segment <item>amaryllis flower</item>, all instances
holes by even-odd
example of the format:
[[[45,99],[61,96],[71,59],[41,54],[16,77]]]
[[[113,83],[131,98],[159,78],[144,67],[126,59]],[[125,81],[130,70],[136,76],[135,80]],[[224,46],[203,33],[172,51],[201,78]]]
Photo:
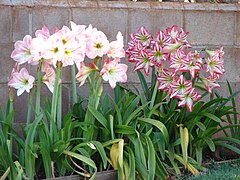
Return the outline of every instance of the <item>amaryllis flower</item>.
[[[32,40],[32,37],[30,35],[26,35],[23,39],[23,41],[17,41],[14,46],[15,46],[15,48],[11,55],[11,59],[12,58],[17,62],[20,64],[22,64],[29,61],[32,57],[30,49],[31,44]]]
[[[67,42],[64,46],[64,54],[62,59],[63,67],[70,65],[77,64],[79,64],[84,61],[86,49],[86,45],[85,41],[84,41],[80,43],[73,38]]]
[[[83,62],[80,62],[78,66],[77,66],[79,71],[76,76],[77,81],[80,82],[80,86],[82,86],[85,82],[87,78],[93,71],[98,70],[98,67],[93,63],[89,63],[88,67],[87,65],[86,67]]]
[[[51,60],[54,66],[56,66],[57,61],[62,61],[65,52],[64,48],[64,44],[63,46],[61,35],[60,37],[59,34],[53,34],[45,43],[46,45],[43,58]]]
[[[42,38],[38,38],[40,37],[36,38],[33,38],[30,49],[31,55],[32,53],[32,59],[28,62],[32,65],[37,65],[42,58],[44,58],[44,56],[46,48],[46,40]]]
[[[173,53],[177,51],[175,50],[177,50],[182,46],[182,42],[178,41],[177,41],[173,43],[166,43],[164,47],[163,48],[163,53]]]
[[[71,21],[70,23],[72,31],[72,33],[76,36],[80,35],[81,37],[85,32],[86,26],[84,25],[78,25]]]
[[[142,51],[140,55],[139,56],[135,58],[136,63],[134,67],[134,69],[135,71],[143,69],[146,75],[148,76],[150,69],[150,68],[154,66],[154,62],[151,58],[150,60],[149,54],[145,51]]]
[[[111,57],[115,59],[117,58],[119,59],[123,57],[125,57],[125,52],[123,48],[124,46],[123,37],[121,33],[122,32],[118,32],[117,37],[116,35],[117,40],[116,41],[112,41],[110,44],[110,47],[107,53],[108,57]]]
[[[141,27],[137,30],[139,31],[135,34],[131,34],[131,37],[133,41],[140,41],[142,44],[147,46],[148,45],[149,45],[152,39],[152,36],[151,35],[145,27]]]
[[[156,38],[153,40],[156,42],[161,46],[163,47],[164,45],[168,43],[168,44],[171,43],[171,37],[167,35],[162,31],[159,31],[157,34]]]
[[[203,78],[201,79],[206,88],[208,92],[212,94],[213,89],[218,88],[221,86],[215,81],[219,78],[217,77],[211,76],[207,78]]]
[[[109,41],[107,39],[106,35],[101,31],[97,31],[93,33],[91,37],[88,41],[87,44],[86,55],[91,59],[93,59],[97,57],[103,57],[103,55],[107,53],[109,49]]]
[[[171,92],[171,94],[170,98],[176,97],[177,98],[181,97],[182,95],[186,94],[186,92],[190,90],[191,88],[192,90],[192,82],[190,80],[186,80],[184,76],[181,74],[177,79],[170,84]]]
[[[45,75],[43,77],[43,83],[45,83],[50,91],[53,93],[54,89],[55,78],[56,74],[54,69],[49,65],[48,64],[46,68]]]
[[[190,89],[180,96],[179,97],[180,101],[178,102],[178,106],[180,107],[184,107],[186,106],[189,112],[192,112],[193,108],[193,105],[194,101],[198,101],[201,97],[201,95],[194,91],[196,90],[193,88]]]
[[[197,72],[201,72],[200,71],[202,68],[202,58],[201,58],[199,53],[196,51],[192,52],[189,52],[187,55],[187,59],[186,57],[183,61],[183,66],[179,69],[184,72],[189,72],[192,78],[194,78]]]
[[[167,55],[162,52],[162,46],[160,46],[158,42],[152,42],[152,50],[153,51],[149,52],[150,59],[154,62],[156,66],[161,66],[164,61],[166,61],[167,57],[165,56]]]
[[[100,75],[102,75],[103,80],[108,81],[109,81],[110,86],[113,88],[115,88],[117,82],[126,82],[127,80],[127,76],[126,72],[128,67],[126,64],[122,64],[118,63],[119,62],[115,60],[111,61],[109,60],[111,59],[107,58],[104,63],[103,68],[100,72]]]
[[[48,28],[45,26],[40,30],[38,30],[35,32],[35,36],[38,38],[40,38],[46,40],[50,37],[50,33]]]
[[[178,26],[177,25],[173,25],[171,28],[167,28],[166,30],[166,34],[171,37],[173,41],[178,37]]]
[[[29,75],[29,74],[26,68],[23,68],[19,71],[21,72],[15,72],[12,74],[12,78],[9,80],[8,84],[9,86],[14,88],[17,89],[17,96],[19,96],[25,91],[29,93],[31,88],[33,87],[33,82],[34,84],[35,78],[33,76]]]
[[[183,64],[186,60],[187,56],[186,58],[186,53],[181,49],[177,49],[176,54],[170,56],[170,64],[169,68],[174,70],[176,72],[182,69],[183,65]]]
[[[157,79],[159,83],[158,89],[166,91],[169,91],[170,85],[175,79],[175,75],[174,73],[167,70],[168,69],[163,69],[157,78]]]
[[[133,47],[129,47],[126,52],[126,54],[130,55],[129,56],[128,61],[131,62],[136,62],[136,58],[142,53],[147,52],[147,46],[143,45],[139,40],[138,42],[134,42],[134,46]]]
[[[206,59],[207,66],[206,67],[206,72],[209,72],[211,76],[212,76],[216,75],[214,74],[221,75],[225,72],[223,64],[224,64],[223,56],[224,52],[222,50],[222,46],[221,48],[213,53],[213,55]]]

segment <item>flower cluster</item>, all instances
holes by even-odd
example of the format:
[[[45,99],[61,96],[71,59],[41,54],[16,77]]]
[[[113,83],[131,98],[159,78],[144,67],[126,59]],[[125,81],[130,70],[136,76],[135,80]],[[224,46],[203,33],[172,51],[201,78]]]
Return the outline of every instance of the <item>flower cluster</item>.
[[[128,48],[126,52],[129,56],[128,58],[129,62],[134,62],[135,64],[134,71],[143,69],[146,75],[149,75],[150,69],[154,67],[157,71],[157,78],[159,85],[158,89],[168,92],[170,94],[170,98],[179,98],[178,106],[182,107],[186,106],[189,111],[191,112],[193,108],[193,102],[198,100],[202,97],[196,90],[195,83],[198,81],[205,85],[206,90],[211,93],[214,88],[220,87],[217,81],[224,72],[223,50],[222,47],[215,51],[205,50],[208,56],[205,61],[200,52],[196,51],[190,51],[191,46],[188,40],[187,41],[188,32],[184,32],[184,30],[175,25],[170,28],[167,28],[165,32],[160,30],[155,38],[151,35],[145,27],[141,27],[136,34],[131,34],[131,40],[128,44]]]
[[[36,31],[34,38],[29,35],[25,36],[22,41],[17,41],[15,44],[15,48],[11,55],[11,58],[16,61],[18,65],[26,63],[33,65],[37,65],[43,74],[42,80],[47,86],[51,92],[53,92],[56,73],[56,68],[59,63],[61,67],[71,66],[75,64],[79,71],[76,76],[76,78],[80,83],[81,86],[92,71],[99,71],[104,80],[109,82],[112,88],[116,87],[116,82],[126,82],[127,78],[126,72],[127,70],[127,65],[120,63],[120,59],[125,56],[123,37],[120,31],[117,35],[117,41],[109,42],[105,34],[90,25],[87,27],[84,25],[77,25],[71,21],[71,29],[64,25],[61,29],[55,28],[53,34],[51,34],[48,28],[44,26],[42,29]],[[28,93],[33,86],[35,78],[29,74],[26,68],[24,68],[19,71],[15,68],[9,79],[9,86],[18,89],[17,95],[21,95],[26,90]],[[92,60],[103,57],[105,54],[107,57],[103,66],[100,71],[94,61],[87,66],[84,63],[85,56]]]

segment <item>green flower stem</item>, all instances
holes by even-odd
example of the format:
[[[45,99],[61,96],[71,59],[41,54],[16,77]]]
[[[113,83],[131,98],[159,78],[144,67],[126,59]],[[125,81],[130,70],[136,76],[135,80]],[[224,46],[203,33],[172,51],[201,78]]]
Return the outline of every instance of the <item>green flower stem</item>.
[[[88,77],[88,80],[90,88],[90,92],[88,105],[95,108],[96,109],[98,109],[99,104],[102,91],[103,88],[102,87],[101,77],[99,77],[99,73],[98,71],[94,71],[92,75]],[[85,131],[83,135],[86,140],[87,141],[92,140],[92,138],[96,136],[98,132],[94,129],[95,122],[95,118],[94,117],[89,110],[87,110],[85,118],[85,123],[90,125],[90,127]],[[95,63],[97,67],[98,66],[100,61],[100,57],[96,57],[95,59]]]
[[[158,89],[158,84],[159,86],[158,81],[156,81],[156,82],[152,96],[150,105],[150,109],[152,109],[153,108],[156,97]]]
[[[50,130],[50,134],[53,135],[53,125],[52,123],[56,124],[56,117],[57,105],[57,101],[59,97],[58,98],[59,92],[58,94],[59,88],[59,81],[61,73],[62,67],[61,62],[57,62],[56,77],[55,76],[54,90],[52,98],[51,111],[51,117]]]
[[[35,91],[30,91],[28,103],[27,119],[26,125],[28,126],[30,124],[32,112],[32,107],[33,93]]]
[[[41,94],[40,96],[41,90],[41,79],[42,77],[41,70],[40,66],[42,65],[39,65],[38,72],[38,76],[36,88],[37,89],[36,96],[36,104],[35,109],[36,107],[35,119],[39,116],[40,112],[40,98]]]
[[[57,128],[60,129],[61,129],[62,125],[62,82],[59,86],[58,93],[57,108],[58,109],[57,114]],[[60,71],[60,77],[62,77],[62,71]]]
[[[72,65],[71,68],[71,74],[72,88],[72,92],[73,104],[77,103],[77,93],[76,80],[75,76],[76,74],[75,69],[75,65]]]

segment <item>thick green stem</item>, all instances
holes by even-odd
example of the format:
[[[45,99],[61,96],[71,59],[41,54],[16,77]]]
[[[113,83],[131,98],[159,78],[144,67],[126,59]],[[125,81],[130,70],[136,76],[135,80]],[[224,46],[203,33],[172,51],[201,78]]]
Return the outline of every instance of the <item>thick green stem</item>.
[[[62,125],[62,84],[63,83],[59,84],[58,94],[57,107],[58,111],[57,112],[57,128],[60,129],[61,129]],[[60,73],[60,77],[62,77],[62,70]]]
[[[156,81],[154,89],[151,100],[150,109],[152,109],[153,108],[156,97],[158,89],[158,81]]]
[[[30,124],[32,112],[32,105],[33,95],[33,91],[30,91],[28,103],[27,119],[26,126],[28,126]]]
[[[56,121],[56,117],[57,105],[59,87],[59,81],[61,73],[61,62],[58,62],[57,65],[55,80],[54,86],[54,90],[52,98],[51,111],[51,116],[50,129],[50,133],[52,136],[53,138],[53,122],[55,125]]]
[[[38,78],[36,88],[37,88],[36,97],[36,105],[35,109],[36,107],[35,119],[39,116],[40,112],[40,100],[41,86],[41,77],[42,79],[41,69],[39,65],[38,72]]]
[[[77,103],[77,93],[76,80],[75,76],[76,74],[75,69],[75,65],[72,65],[71,68],[71,74],[72,88],[72,92],[73,104]]]

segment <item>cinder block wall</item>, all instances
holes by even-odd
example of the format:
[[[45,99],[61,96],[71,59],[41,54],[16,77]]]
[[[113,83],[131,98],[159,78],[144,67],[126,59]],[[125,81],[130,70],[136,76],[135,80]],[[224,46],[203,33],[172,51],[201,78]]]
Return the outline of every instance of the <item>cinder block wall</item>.
[[[221,92],[227,95],[226,84],[226,80],[230,81],[235,91],[240,89],[240,4],[234,4],[185,3],[167,2],[162,3],[154,2],[144,2],[110,1],[92,1],[70,0],[0,0],[0,99],[0,103],[4,110],[8,96],[8,87],[7,85],[8,77],[14,64],[14,60],[11,60],[10,55],[14,47],[14,43],[18,40],[22,40],[26,34],[34,35],[35,30],[40,29],[44,24],[51,29],[56,26],[60,28],[64,25],[69,26],[69,22],[73,21],[78,24],[91,24],[104,32],[110,40],[114,40],[118,31],[122,31],[126,45],[130,34],[136,32],[140,26],[146,26],[151,33],[155,34],[158,30],[167,28],[175,24],[183,27],[186,31],[190,32],[189,39],[194,48],[199,49],[204,47],[217,48],[222,44],[225,52],[225,68],[226,72],[224,76],[221,80],[222,87]],[[15,98],[15,106],[18,110],[16,118],[17,123],[16,126],[19,127],[19,123],[24,123],[25,121],[27,106],[27,93],[23,95]],[[66,113],[71,104],[70,69],[65,69],[63,81],[64,85],[64,110]],[[128,76],[128,84],[138,85],[139,83],[136,74],[133,70],[133,64],[130,64],[125,61],[129,65]],[[82,94],[87,94],[87,87],[83,86],[79,90]],[[46,95],[51,95],[46,88],[44,91]],[[109,88],[107,83],[105,87]]]

